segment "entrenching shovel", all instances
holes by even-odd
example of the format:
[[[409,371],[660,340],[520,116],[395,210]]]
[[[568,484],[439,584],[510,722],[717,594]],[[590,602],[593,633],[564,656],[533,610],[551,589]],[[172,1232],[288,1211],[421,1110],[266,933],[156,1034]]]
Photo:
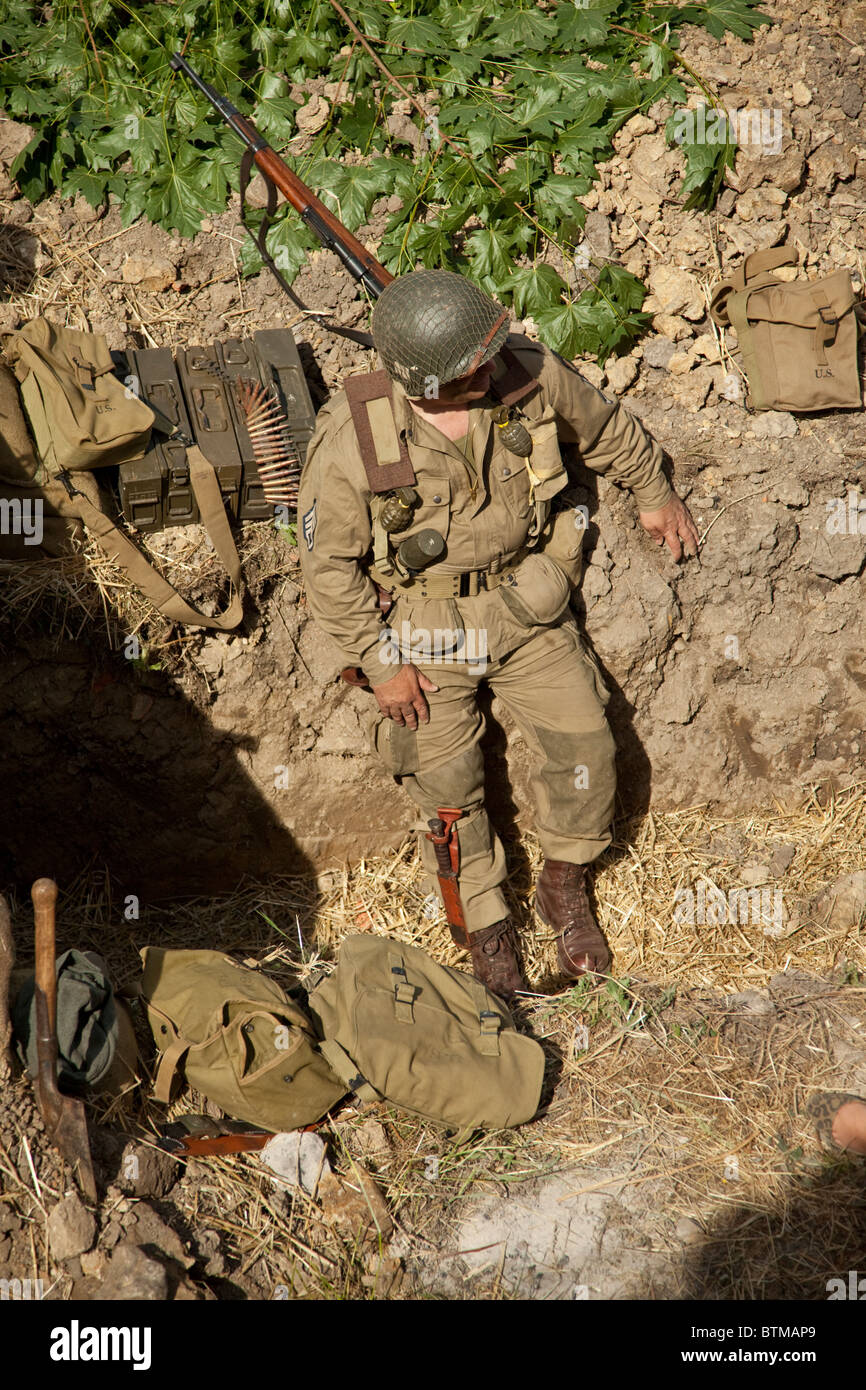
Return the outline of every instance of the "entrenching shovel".
[[[55,946],[55,907],[58,889],[53,879],[41,878],[34,883],[31,891],[35,920],[35,996],[38,1069],[35,1088],[39,1108],[49,1137],[64,1159],[68,1162],[85,1197],[95,1204],[97,1197],[83,1102],[60,1093],[57,1080],[57,1053],[56,1020],[57,986]]]

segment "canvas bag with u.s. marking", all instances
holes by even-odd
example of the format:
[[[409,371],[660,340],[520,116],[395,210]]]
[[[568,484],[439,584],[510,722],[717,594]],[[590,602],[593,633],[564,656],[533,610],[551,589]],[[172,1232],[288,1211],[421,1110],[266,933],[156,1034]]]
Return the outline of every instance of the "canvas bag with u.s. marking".
[[[38,487],[44,480],[56,495],[58,479],[70,499],[69,513],[78,515],[106,555],[126,571],[130,579],[165,616],[176,622],[231,631],[242,620],[243,604],[241,567],[215,471],[197,445],[187,448],[190,478],[203,523],[232,584],[232,596],[224,615],[207,616],[194,609],[151,565],[140,550],[105,510],[92,470],[143,456],[154,420],[153,412],[117,379],[105,336],[71,330],[38,317],[10,336],[4,352],[19,382],[19,391],[36,446],[40,466],[32,482]]]
[[[383,1100],[423,1118],[463,1131],[515,1126],[533,1119],[539,1105],[544,1069],[544,1054],[538,1042],[516,1031],[508,1008],[479,981],[459,970],[438,964],[422,949],[388,938],[354,935],[341,942],[337,967],[309,996],[310,1011],[321,1037],[320,1050],[344,1085],[363,1103]]]
[[[784,282],[772,273],[778,266],[798,264],[798,252],[789,246],[752,253],[733,277],[715,286],[709,311],[717,326],[735,328],[749,389],[747,403],[752,409],[803,412],[862,407],[862,390],[858,367],[858,304],[848,271],[843,269],[819,280]]]

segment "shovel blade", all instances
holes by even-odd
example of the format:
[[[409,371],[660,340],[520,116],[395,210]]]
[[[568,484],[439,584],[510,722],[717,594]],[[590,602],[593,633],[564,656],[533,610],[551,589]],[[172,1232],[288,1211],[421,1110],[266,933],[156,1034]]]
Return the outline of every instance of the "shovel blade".
[[[84,1107],[81,1101],[57,1094],[60,1104],[59,1113],[53,1126],[46,1120],[46,1125],[51,1140],[63,1158],[68,1163],[83,1194],[88,1200],[95,1204],[97,1200],[96,1185],[90,1150]],[[51,1111],[57,1113],[52,1104]]]

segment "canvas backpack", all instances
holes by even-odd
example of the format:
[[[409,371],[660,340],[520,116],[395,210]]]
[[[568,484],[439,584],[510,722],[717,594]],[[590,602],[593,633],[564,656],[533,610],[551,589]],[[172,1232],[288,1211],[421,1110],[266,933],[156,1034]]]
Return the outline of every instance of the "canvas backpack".
[[[267,1129],[286,1131],[314,1123],[346,1094],[347,1087],[337,1078],[319,1049],[308,1018],[300,1006],[289,999],[277,983],[258,972],[242,966],[220,952],[205,950],[175,950],[147,947],[142,950],[143,974],[136,990],[145,1004],[149,1026],[160,1054],[154,1084],[154,1099],[166,1103],[171,1099],[172,1082],[178,1076],[222,1108],[229,1116]]]
[[[337,967],[308,995],[308,1012],[288,998],[275,982],[215,951],[145,948],[141,953],[144,971],[137,986],[159,1054],[154,1085],[154,1099],[168,1103],[174,1079],[180,1076],[232,1117],[273,1130],[289,1130],[314,1123],[350,1091],[361,1105],[382,1100],[419,1117],[465,1132],[518,1125],[532,1119],[539,1106],[545,1059],[540,1044],[516,1032],[508,1008],[471,975],[435,963],[425,951],[388,938],[352,936],[342,942]]]
[[[18,474],[24,500],[38,488],[48,514],[81,520],[108,558],[125,570],[130,579],[167,618],[178,622],[226,631],[239,626],[243,611],[241,567],[215,470],[197,446],[187,448],[191,483],[205,528],[230,579],[233,593],[224,614],[207,616],[195,609],[156,571],[128,535],[112,518],[93,471],[143,456],[155,417],[154,412],[114,375],[114,365],[104,336],[69,329],[38,317],[10,336],[4,352],[13,369],[36,447],[25,451],[21,437],[23,420],[15,422],[12,447],[0,455],[0,477],[5,477],[2,464]],[[8,390],[8,376],[1,384],[3,414],[15,414]]]
[[[531,1120],[539,1107],[545,1056],[539,1044],[516,1031],[506,1005],[469,974],[435,963],[422,949],[387,938],[356,934],[342,941],[336,969],[309,996],[309,1008],[322,1038],[320,1048],[335,1072],[362,1103],[383,1100],[420,1117],[463,1131],[514,1126]]]
[[[858,306],[848,270],[841,269],[819,280],[784,282],[772,273],[779,266],[797,264],[799,255],[794,248],[784,247],[753,253],[731,278],[715,286],[709,311],[716,325],[735,328],[749,391],[747,403],[752,409],[805,412],[862,406],[862,389],[858,368]]]

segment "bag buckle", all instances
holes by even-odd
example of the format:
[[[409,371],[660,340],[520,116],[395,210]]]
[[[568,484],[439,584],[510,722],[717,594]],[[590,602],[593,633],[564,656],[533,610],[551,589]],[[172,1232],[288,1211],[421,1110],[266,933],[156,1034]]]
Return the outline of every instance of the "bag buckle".
[[[836,326],[839,322],[839,318],[830,306],[818,306],[818,312],[821,319],[822,323],[828,326]]]

